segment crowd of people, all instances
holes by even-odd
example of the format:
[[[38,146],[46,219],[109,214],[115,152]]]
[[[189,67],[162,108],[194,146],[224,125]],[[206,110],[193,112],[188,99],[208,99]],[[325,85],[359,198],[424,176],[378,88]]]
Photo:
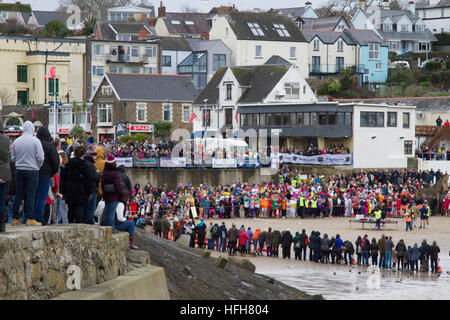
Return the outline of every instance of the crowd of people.
[[[285,153],[301,155],[306,156],[312,156],[324,154],[347,154],[351,153],[348,147],[346,147],[343,145],[335,145],[327,146],[323,149],[319,149],[316,145],[311,144],[310,145],[298,148],[299,147],[293,148],[281,148],[280,151],[281,153]]]
[[[171,152],[175,144],[171,141],[162,140],[157,143],[146,141],[142,143],[137,142],[133,141],[129,141],[123,144],[117,144],[109,143],[105,144],[107,154],[111,154],[115,156],[120,158],[125,157],[131,157],[143,159],[164,158],[171,158]]]
[[[228,229],[224,220],[219,227],[219,223],[210,222],[208,226],[203,219],[196,225],[195,219],[173,221],[173,232],[175,241],[183,234],[188,235],[190,240],[189,247],[207,248],[209,250],[215,250],[233,255],[238,251],[242,257],[248,254],[263,256],[265,251],[266,256],[278,258],[280,249],[283,259],[290,259],[293,248],[294,259],[314,262],[328,264],[355,264],[359,266],[366,266],[373,265],[384,269],[401,271],[438,273],[438,262],[440,249],[435,240],[430,246],[425,238],[420,246],[416,243],[408,246],[402,238],[395,244],[391,236],[382,235],[378,240],[373,237],[370,241],[368,235],[358,236],[356,241],[344,240],[339,233],[330,237],[325,233],[321,238],[321,233],[316,230],[307,235],[306,230],[296,231],[294,236],[289,230],[281,231],[270,227],[266,230],[247,228],[243,225],[238,229],[234,223]],[[171,223],[165,218],[164,223],[155,221],[155,235],[161,236],[162,225],[165,224],[166,233],[163,237],[167,239],[167,233]]]

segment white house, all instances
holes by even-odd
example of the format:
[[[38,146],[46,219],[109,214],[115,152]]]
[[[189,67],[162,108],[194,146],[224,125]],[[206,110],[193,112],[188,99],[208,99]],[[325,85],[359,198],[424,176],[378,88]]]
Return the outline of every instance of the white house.
[[[130,6],[115,7],[107,9],[108,21],[118,22],[139,21],[143,21],[143,20],[155,17],[154,7],[152,6],[147,7],[139,6],[134,6],[130,5]]]
[[[353,108],[353,166],[356,168],[407,168],[407,158],[414,158],[415,142],[415,106],[378,104],[368,104],[354,103]]]
[[[450,32],[450,0],[429,0],[421,4],[417,4],[416,9],[416,14],[421,18],[428,28],[433,33]]]
[[[308,77],[309,72],[308,67],[308,44],[300,30],[291,18],[279,14],[271,13],[239,12],[232,12],[228,15],[219,15],[215,17],[210,33],[210,39],[221,39],[232,51],[232,65],[248,66],[261,65],[273,55],[277,55],[297,66],[300,72],[303,77]]]

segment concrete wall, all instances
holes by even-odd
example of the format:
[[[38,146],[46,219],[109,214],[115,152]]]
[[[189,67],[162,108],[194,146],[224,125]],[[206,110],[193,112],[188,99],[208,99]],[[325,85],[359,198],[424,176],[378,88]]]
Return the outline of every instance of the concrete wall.
[[[435,171],[439,170],[444,173],[450,174],[450,161],[425,161],[421,159],[417,159],[418,161],[418,169],[421,170],[429,170],[433,169]]]

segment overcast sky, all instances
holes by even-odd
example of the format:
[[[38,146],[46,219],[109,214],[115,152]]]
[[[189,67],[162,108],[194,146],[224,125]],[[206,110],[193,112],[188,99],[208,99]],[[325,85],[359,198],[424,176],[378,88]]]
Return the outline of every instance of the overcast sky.
[[[200,12],[208,12],[213,6],[227,5],[231,5],[234,3],[239,10],[246,10],[256,8],[265,9],[291,7],[302,7],[307,0],[234,0],[236,1],[228,0],[163,0],[163,4],[165,5],[168,12],[175,12],[180,11],[180,8],[187,4],[191,7],[195,7]],[[60,0],[21,0],[21,3],[27,3],[31,4],[33,10],[46,10],[50,11],[55,10],[58,6]],[[310,0],[314,8],[327,1],[328,0]],[[160,0],[153,0],[152,2],[155,7],[159,7]],[[3,3],[13,3],[17,0],[4,0]]]

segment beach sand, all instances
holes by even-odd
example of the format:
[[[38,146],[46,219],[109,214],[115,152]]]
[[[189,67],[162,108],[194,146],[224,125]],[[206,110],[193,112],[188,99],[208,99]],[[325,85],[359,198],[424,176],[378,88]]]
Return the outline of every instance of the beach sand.
[[[395,245],[401,239],[405,240],[405,244],[413,246],[416,241],[419,246],[424,238],[430,244],[435,240],[440,248],[440,265],[443,272],[439,277],[429,274],[420,273],[412,275],[407,272],[380,271],[381,286],[377,289],[369,288],[366,281],[373,273],[365,267],[325,264],[295,260],[293,251],[290,260],[282,258],[282,252],[280,247],[279,258],[245,256],[256,265],[256,272],[270,276],[287,284],[293,286],[310,294],[322,294],[327,299],[450,299],[450,277],[447,273],[450,269],[450,260],[449,256],[450,244],[450,217],[440,217],[431,217],[430,223],[431,229],[417,229],[406,232],[404,219],[396,219],[399,225],[389,225],[388,229],[380,230],[368,230],[369,226],[365,225],[363,230],[361,225],[354,223],[350,229],[349,218],[294,219],[290,218],[268,219],[219,219],[205,220],[206,224],[225,221],[228,229],[234,222],[239,229],[243,224],[246,228],[266,230],[270,227],[281,231],[288,230],[294,235],[304,229],[309,237],[312,230],[320,231],[322,237],[325,232],[330,238],[338,233],[344,241],[349,240],[354,243],[358,236],[368,235],[370,241],[374,237],[378,240],[382,234],[392,237]],[[214,251],[212,256],[218,256],[218,252]],[[306,255],[308,260],[309,248]],[[419,220],[415,225],[419,227]]]

